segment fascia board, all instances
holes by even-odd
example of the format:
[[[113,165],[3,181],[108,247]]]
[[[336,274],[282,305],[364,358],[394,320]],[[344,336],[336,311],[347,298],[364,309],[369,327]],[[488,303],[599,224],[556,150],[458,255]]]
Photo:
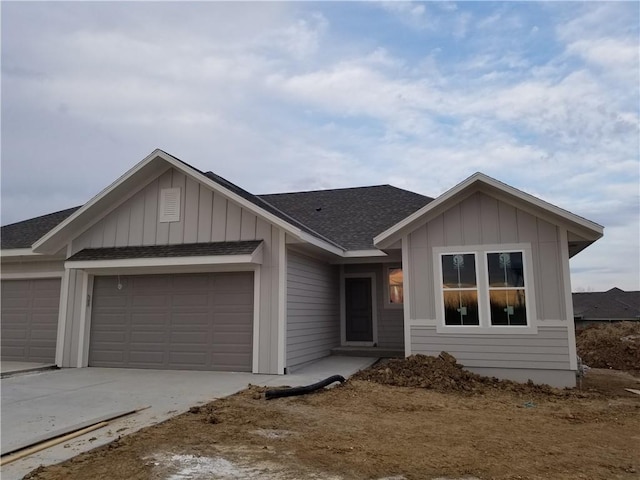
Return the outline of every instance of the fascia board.
[[[7,257],[23,257],[28,256],[35,257],[42,256],[42,254],[36,253],[30,248],[17,248],[15,249],[4,249],[0,250],[0,257],[6,258]]]
[[[388,255],[380,250],[376,249],[368,249],[364,250],[353,250],[344,252],[343,257],[347,258],[376,257],[387,257]]]
[[[110,260],[93,260],[65,261],[65,268],[82,269],[99,269],[114,268],[121,269],[141,267],[180,266],[207,265],[251,264],[258,264],[262,259],[255,257],[253,253],[248,255],[222,255],[202,256],[141,258]]]

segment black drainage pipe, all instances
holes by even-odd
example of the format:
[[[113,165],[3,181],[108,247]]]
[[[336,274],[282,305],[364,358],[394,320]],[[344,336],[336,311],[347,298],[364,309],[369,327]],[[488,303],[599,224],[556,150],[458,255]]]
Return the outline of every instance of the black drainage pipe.
[[[340,375],[334,375],[311,385],[292,388],[275,390],[268,390],[264,393],[267,400],[277,398],[302,395],[307,394],[325,387],[335,382],[339,382],[341,383],[345,382],[345,378]]]

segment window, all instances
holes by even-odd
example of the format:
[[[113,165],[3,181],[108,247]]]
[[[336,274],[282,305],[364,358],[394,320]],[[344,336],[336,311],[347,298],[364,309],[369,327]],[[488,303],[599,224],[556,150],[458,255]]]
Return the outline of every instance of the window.
[[[442,281],[445,325],[479,325],[478,302],[478,293],[475,254],[452,254],[450,255],[442,255],[441,259],[442,265]]]
[[[401,267],[397,267],[395,268],[388,268],[387,276],[388,284],[388,303],[394,305],[402,305],[404,300],[403,289],[403,272]]]
[[[463,327],[470,327],[471,331],[485,330],[495,332],[503,330],[512,331],[514,327],[534,329],[531,323],[532,314],[533,282],[528,276],[527,266],[531,261],[530,245],[510,245],[508,246],[484,247],[475,247],[471,249],[440,248],[435,250],[434,259],[439,267],[436,272],[437,279],[436,288],[441,303],[437,313],[440,325],[447,329],[458,331]]]
[[[527,326],[526,309],[526,302],[523,257],[522,252],[502,252],[500,253],[487,253],[487,261],[491,325],[516,325]]]

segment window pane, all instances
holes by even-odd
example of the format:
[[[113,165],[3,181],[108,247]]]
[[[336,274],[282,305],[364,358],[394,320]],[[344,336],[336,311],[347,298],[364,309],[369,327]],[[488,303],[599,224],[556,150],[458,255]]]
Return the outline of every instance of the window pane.
[[[403,272],[401,268],[390,268],[388,271],[389,299],[389,302],[393,304],[403,304]]]
[[[505,326],[510,325],[523,326],[527,326],[526,314],[525,291],[520,289],[511,289],[507,290],[490,290],[490,298],[491,324],[495,326]]]
[[[472,288],[476,286],[476,279],[475,254],[451,254],[451,255],[442,255],[443,288]]]
[[[479,325],[478,307],[477,296],[477,291],[462,291],[444,290],[445,325]]]
[[[524,287],[524,276],[522,254],[521,252],[511,252],[509,253],[491,253],[487,254],[487,258],[489,278],[489,285],[492,287]]]

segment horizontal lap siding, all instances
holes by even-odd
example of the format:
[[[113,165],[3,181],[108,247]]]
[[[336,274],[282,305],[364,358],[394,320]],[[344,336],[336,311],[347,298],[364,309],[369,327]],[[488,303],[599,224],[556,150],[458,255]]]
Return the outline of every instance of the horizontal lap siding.
[[[412,343],[411,347],[413,354],[438,355],[441,351],[445,351],[456,357],[461,364],[467,367],[519,368],[536,369],[570,369],[569,358],[568,336],[566,328],[560,327],[540,327],[537,335],[442,334],[438,334],[435,327],[411,326],[411,333]]]
[[[339,345],[340,341],[339,293],[338,285],[339,279],[337,268],[315,259],[295,253],[289,251],[287,265],[287,367],[291,367],[329,355],[331,349]]]

